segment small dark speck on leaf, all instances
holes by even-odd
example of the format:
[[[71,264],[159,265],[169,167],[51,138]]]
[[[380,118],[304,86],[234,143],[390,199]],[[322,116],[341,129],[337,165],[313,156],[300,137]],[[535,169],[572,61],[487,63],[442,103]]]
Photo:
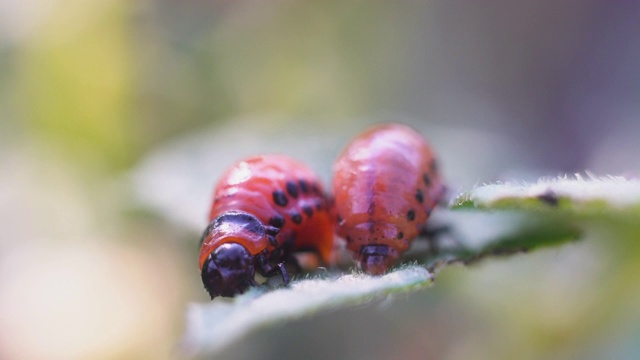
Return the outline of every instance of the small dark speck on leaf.
[[[547,204],[554,207],[558,206],[559,199],[558,198],[557,194],[551,190],[547,190],[546,192],[542,194],[537,196],[538,199]]]

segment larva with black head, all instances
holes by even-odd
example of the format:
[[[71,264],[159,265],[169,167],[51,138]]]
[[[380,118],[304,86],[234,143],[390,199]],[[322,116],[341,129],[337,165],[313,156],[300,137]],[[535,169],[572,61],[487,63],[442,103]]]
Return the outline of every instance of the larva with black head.
[[[203,284],[212,299],[217,296],[233,296],[244,291],[250,286],[255,284],[254,277],[256,272],[266,277],[281,274],[286,284],[290,280],[283,263],[298,249],[315,249],[325,263],[330,263],[333,249],[333,226],[328,204],[318,177],[306,166],[285,156],[267,155],[254,157],[239,162],[226,171],[215,188],[214,200],[209,217],[210,223],[203,236],[199,261]]]
[[[337,216],[336,233],[347,241],[347,247],[354,255],[359,265],[365,272],[376,275],[383,273],[396,263],[403,252],[407,250],[411,242],[420,232],[433,209],[444,194],[444,189],[433,152],[421,135],[409,127],[398,124],[384,124],[367,130],[353,140],[343,151],[335,163],[333,171],[333,190]]]

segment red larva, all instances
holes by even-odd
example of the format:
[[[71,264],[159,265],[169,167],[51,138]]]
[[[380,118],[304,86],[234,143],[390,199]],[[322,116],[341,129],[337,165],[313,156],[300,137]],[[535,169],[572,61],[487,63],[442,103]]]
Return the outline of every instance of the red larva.
[[[374,127],[364,132],[351,142],[339,157],[334,166],[333,190],[335,198],[337,217],[336,233],[347,241],[347,248],[352,251],[359,265],[365,272],[376,275],[384,273],[394,264],[422,229],[431,211],[442,197],[444,190],[433,153],[422,136],[407,126],[396,124],[387,124]]]
[[[307,167],[285,156],[270,155],[250,158],[236,164],[227,171],[217,185],[209,218],[210,224],[204,233],[199,261],[203,283],[212,299],[217,296],[231,296],[244,292],[250,285],[255,285],[254,276],[256,271],[266,277],[281,274],[286,284],[289,280],[284,264],[295,250],[315,250],[325,262],[329,263],[333,247],[333,224],[324,191],[316,175]]]

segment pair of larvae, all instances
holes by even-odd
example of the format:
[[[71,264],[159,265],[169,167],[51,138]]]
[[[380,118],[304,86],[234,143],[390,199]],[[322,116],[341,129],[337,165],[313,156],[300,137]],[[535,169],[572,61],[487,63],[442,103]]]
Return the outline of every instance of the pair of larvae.
[[[199,262],[203,284],[211,297],[238,295],[254,284],[255,271],[266,277],[280,274],[286,284],[290,279],[284,264],[292,261],[294,252],[315,250],[326,264],[331,265],[333,256],[335,233],[345,241],[362,271],[375,275],[382,274],[397,262],[410,243],[423,229],[431,211],[440,200],[444,192],[435,157],[424,138],[411,128],[398,124],[386,124],[369,129],[354,139],[343,151],[334,165],[333,198],[329,199],[317,177],[308,167],[287,157],[274,155],[255,157],[239,162],[227,171],[217,185],[209,218],[211,222],[203,236]]]

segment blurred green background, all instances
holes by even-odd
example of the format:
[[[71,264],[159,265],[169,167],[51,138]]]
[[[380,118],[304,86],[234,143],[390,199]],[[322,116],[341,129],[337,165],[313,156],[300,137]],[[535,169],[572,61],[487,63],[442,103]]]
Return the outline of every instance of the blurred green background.
[[[206,301],[197,270],[197,238],[204,227],[213,184],[223,168],[249,153],[283,152],[309,162],[328,181],[332,161],[349,138],[376,121],[400,121],[413,125],[429,139],[442,158],[444,173],[454,191],[480,182],[501,179],[527,179],[585,170],[634,176],[640,167],[638,139],[640,132],[640,4],[599,1],[363,1],[48,0],[0,1],[0,359],[156,359],[181,357],[176,345],[182,333],[185,304],[190,301]],[[334,312],[257,333],[228,349],[218,358],[482,359],[595,358],[640,358],[640,271],[636,228],[611,230],[609,226],[594,226],[584,242],[466,268],[446,269],[431,290],[366,306]]]

